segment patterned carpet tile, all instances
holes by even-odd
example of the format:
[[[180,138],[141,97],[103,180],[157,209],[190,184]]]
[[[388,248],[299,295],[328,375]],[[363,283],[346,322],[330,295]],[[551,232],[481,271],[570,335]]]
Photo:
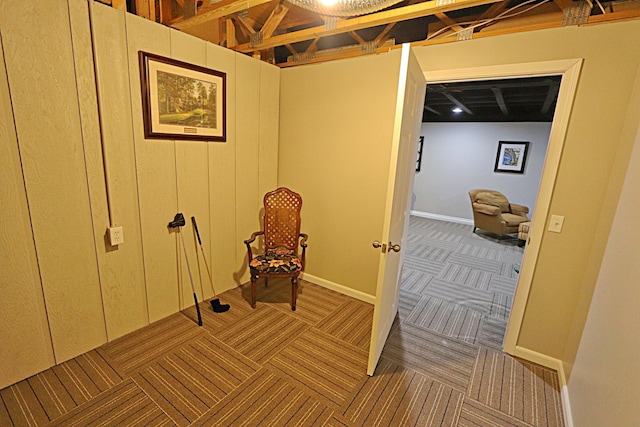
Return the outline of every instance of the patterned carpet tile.
[[[401,289],[407,292],[417,294],[421,294],[425,292],[429,284],[433,277],[433,275],[420,271],[415,270],[410,268],[403,268],[401,282]]]
[[[520,263],[522,259],[523,255],[523,248],[516,247],[514,248],[504,248],[500,253],[500,260],[504,263]]]
[[[466,398],[461,411],[457,427],[531,427],[531,425],[523,422],[508,415],[494,410],[471,399]]]
[[[509,315],[513,301],[513,296],[511,295],[494,292],[492,298],[491,304],[490,306],[489,317],[501,320],[508,321]]]
[[[304,389],[310,393],[338,407],[342,405],[345,399],[366,374],[369,352],[348,344],[328,334],[314,328],[307,331],[270,360],[265,366],[282,376],[295,383],[297,388]]]
[[[433,297],[423,297],[405,321],[412,324],[442,335],[453,338],[472,344],[476,341],[482,315],[480,312],[463,307],[457,304],[450,303]]]
[[[518,238],[514,235],[499,236],[479,229],[474,234],[470,230],[468,235],[464,236],[461,242],[478,246],[482,246],[490,248],[498,248],[504,252],[523,252],[523,248],[518,247]]]
[[[388,359],[382,358],[373,377],[368,377],[362,381],[352,397],[346,403],[342,415],[348,424],[343,425],[372,427],[385,426],[454,426],[462,406],[464,394],[424,376],[414,371],[406,369]]]
[[[515,291],[517,284],[517,277],[509,277],[493,274],[490,280],[488,290],[494,292],[498,292],[513,295]]]
[[[342,305],[336,308],[333,313],[320,322],[316,327],[320,330],[362,349],[368,351],[370,346],[372,322],[373,316],[373,305],[351,299]]]
[[[132,380],[126,380],[122,383],[112,388],[98,397],[82,405],[65,415],[55,420],[47,426],[81,427],[93,425],[116,426],[155,426],[162,427],[175,426],[175,424]]]
[[[206,426],[322,426],[333,416],[333,411],[325,406],[303,391],[274,372],[265,369],[260,371],[243,384],[225,399],[211,409],[196,421],[194,425],[205,427]]]
[[[476,342],[477,345],[492,348],[501,352],[505,334],[507,322],[500,320],[487,317],[483,317],[480,323],[480,327]]]
[[[133,332],[104,345],[100,349],[107,357],[110,363],[124,376],[135,372],[138,368],[187,341],[206,332],[190,319],[181,313],[176,313],[139,330]]]
[[[422,297],[421,295],[406,291],[402,286],[401,288],[399,297],[398,312],[398,316],[401,321],[404,321],[410,314],[417,305]]]
[[[441,248],[423,244],[415,244],[410,247],[410,251],[407,251],[406,257],[407,256],[418,258],[421,260],[426,260],[438,262],[446,262],[447,258],[451,255],[451,251]]]
[[[496,261],[500,261],[501,255],[501,250],[497,248],[492,248],[470,244],[461,244],[457,252],[459,254],[481,258],[488,260]]]
[[[438,275],[445,265],[445,263],[441,262],[433,261],[429,260],[425,260],[407,255],[404,259],[403,268],[405,268],[424,273],[435,276]]]
[[[546,368],[516,359],[505,354],[485,348],[481,348],[475,365],[468,393],[469,397],[496,410],[532,425],[543,427],[555,427],[564,425],[558,378],[556,372]]]
[[[503,264],[501,261],[497,261],[469,255],[459,253],[455,253],[449,258],[449,262],[465,266],[471,268],[492,273],[500,274],[502,270]]]
[[[453,303],[479,312],[484,314],[488,314],[490,310],[490,305],[493,298],[493,293],[476,288],[458,284],[435,278],[431,282],[427,290],[423,294]]]
[[[142,369],[132,378],[179,426],[186,426],[194,421],[208,409],[238,387],[245,380],[261,367],[215,338],[207,335],[191,341]]]
[[[451,238],[451,240],[436,240],[428,236],[420,235],[413,235],[409,234],[407,238],[407,243],[408,253],[410,253],[413,248],[420,245],[427,245],[434,248],[439,248],[447,251],[454,252],[459,248],[460,244],[461,236],[446,236]]]
[[[312,325],[316,324],[335,310],[335,308],[341,305],[350,298],[339,293],[303,280],[299,280],[296,311],[291,311],[291,284],[290,280],[284,279],[273,279],[269,281],[269,286],[265,288],[262,281],[258,281],[256,286],[257,292],[257,303],[267,303],[272,307],[285,312]],[[243,287],[250,289],[247,284]]]
[[[470,376],[474,366],[476,357],[478,351],[477,347],[440,335],[408,323],[402,323],[389,337],[381,355],[407,368],[423,374],[453,388],[466,392],[470,381]]]
[[[250,307],[250,291],[245,299],[241,288],[236,288],[225,292],[218,297],[221,303],[230,305],[230,309],[222,313],[215,313],[212,308],[209,300],[199,303],[204,328],[211,333],[217,332],[225,328],[228,324],[232,324],[249,315],[253,309]],[[198,321],[195,306],[191,306],[181,312],[194,322]]]
[[[448,282],[469,286],[484,290],[489,290],[491,280],[494,274],[484,271],[475,269],[458,264],[447,264],[440,273],[438,277],[439,278]]]
[[[104,391],[121,382],[122,378],[109,364],[99,352],[94,350],[38,374],[0,391],[0,405],[4,410],[0,411],[0,425],[42,425],[51,420],[55,419],[82,404],[97,396]]]
[[[245,356],[259,364],[263,364],[290,342],[310,327],[307,323],[272,307],[263,305],[256,308],[252,315],[233,324],[213,335]]]

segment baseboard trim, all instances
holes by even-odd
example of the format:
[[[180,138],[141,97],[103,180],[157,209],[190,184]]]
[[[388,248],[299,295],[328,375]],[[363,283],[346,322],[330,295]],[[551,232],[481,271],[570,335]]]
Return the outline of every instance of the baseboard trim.
[[[561,360],[542,354],[520,346],[515,346],[515,350],[510,354],[523,359],[546,367],[555,370],[558,374],[561,401],[564,417],[565,427],[573,427],[569,396],[566,377],[564,369],[564,365]]]
[[[474,223],[472,219],[461,218],[437,214],[411,210],[410,214],[414,216],[431,219],[444,221],[463,224],[469,225],[473,225]]]
[[[347,287],[331,281],[320,278],[316,276],[311,275],[307,273],[302,273],[300,278],[326,288],[340,293],[354,298],[367,303],[375,304],[375,296],[370,295]]]

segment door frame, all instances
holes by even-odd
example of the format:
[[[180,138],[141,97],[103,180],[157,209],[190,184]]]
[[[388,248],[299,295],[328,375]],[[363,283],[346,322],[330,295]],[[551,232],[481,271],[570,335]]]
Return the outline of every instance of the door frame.
[[[535,77],[558,75],[562,76],[546,154],[534,209],[536,219],[532,223],[517,283],[511,311],[503,344],[503,350],[510,354],[557,370],[559,361],[518,346],[520,332],[542,241],[548,220],[550,205],[555,186],[556,178],[572,109],[583,59],[582,58],[511,64],[432,71],[423,71],[428,84],[447,82]]]

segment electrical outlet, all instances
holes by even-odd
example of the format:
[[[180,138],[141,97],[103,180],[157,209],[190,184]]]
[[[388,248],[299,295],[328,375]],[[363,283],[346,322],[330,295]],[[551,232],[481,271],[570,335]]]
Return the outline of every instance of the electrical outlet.
[[[109,234],[110,242],[111,246],[117,246],[124,243],[123,229],[122,225],[117,227],[110,227],[109,230]]]
[[[560,233],[562,229],[563,223],[565,217],[564,216],[556,215],[552,215],[550,221],[548,230],[552,232]]]

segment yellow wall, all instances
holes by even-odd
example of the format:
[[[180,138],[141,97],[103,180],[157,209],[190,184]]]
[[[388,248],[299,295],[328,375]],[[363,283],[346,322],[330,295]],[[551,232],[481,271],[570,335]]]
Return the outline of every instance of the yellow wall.
[[[371,247],[372,241],[381,239],[384,212],[400,61],[400,49],[387,54],[282,70],[280,109],[280,144],[278,181],[280,185],[289,186],[303,196],[302,228],[309,236],[305,276],[326,286],[370,300],[376,293],[379,252]]]
[[[630,94],[640,61],[630,42],[640,34],[640,21],[633,21],[599,26],[571,27],[510,35],[437,46],[419,47],[415,50],[424,70],[432,71],[573,58],[585,58],[578,86],[549,212],[566,216],[562,234],[545,232],[518,343],[517,345],[566,362],[568,371],[573,360],[594,286],[633,141],[631,137],[621,135],[626,110],[638,107],[630,105]]]
[[[0,32],[3,56],[0,60],[0,124],[2,177],[0,237],[5,255],[1,259],[0,340],[0,388],[75,356],[193,304],[184,258],[176,233],[169,233],[167,225],[177,211],[183,212],[188,222],[183,230],[199,298],[212,296],[203,264],[195,261],[201,254],[191,229],[190,216],[196,216],[218,294],[246,280],[244,239],[258,228],[257,212],[264,188],[276,188],[280,69],[90,0],[56,0],[34,5],[17,0],[0,2]],[[227,143],[144,139],[137,51],[142,50],[227,72]],[[116,249],[106,245],[105,234],[109,225],[100,122],[112,204],[112,223],[123,226],[125,243]],[[96,75],[94,71],[90,14],[94,15],[93,23]]]

